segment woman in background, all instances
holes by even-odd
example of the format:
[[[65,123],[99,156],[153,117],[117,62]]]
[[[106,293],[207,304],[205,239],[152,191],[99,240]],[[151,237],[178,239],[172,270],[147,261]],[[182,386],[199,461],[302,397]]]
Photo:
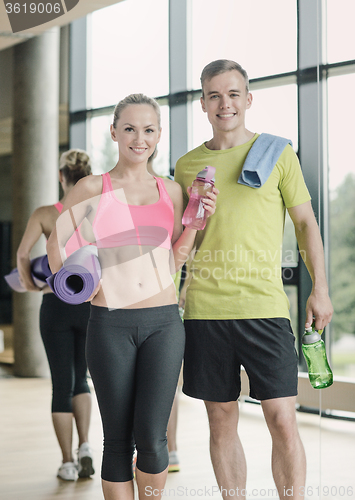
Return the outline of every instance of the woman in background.
[[[64,195],[56,205],[43,206],[36,209],[29,220],[17,252],[17,265],[21,281],[27,291],[44,292],[40,313],[40,329],[50,368],[52,383],[52,419],[55,431],[62,454],[62,463],[57,474],[62,480],[73,481],[80,477],[88,477],[94,473],[91,451],[88,442],[88,436],[91,413],[91,395],[87,380],[87,366],[85,356],[86,333],[90,310],[89,303],[73,306],[63,302],[54,295],[48,285],[41,289],[36,286],[32,279],[30,269],[30,252],[42,234],[48,239],[54,227],[69,193],[78,180],[91,174],[90,158],[84,150],[72,149],[61,155],[59,167],[59,179]],[[87,243],[78,230],[68,242],[65,249],[67,256]],[[79,440],[78,463],[73,458],[73,418],[76,425]]]

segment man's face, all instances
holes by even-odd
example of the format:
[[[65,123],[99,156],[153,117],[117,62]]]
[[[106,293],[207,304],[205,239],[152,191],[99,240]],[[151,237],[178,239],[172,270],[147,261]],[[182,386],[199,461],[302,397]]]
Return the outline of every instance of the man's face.
[[[204,97],[201,97],[201,103],[203,111],[207,113],[208,118],[213,128],[214,132],[230,132],[241,128],[245,128],[245,111],[250,108],[252,101],[252,95],[247,93],[245,80],[241,73],[235,69],[218,75],[205,82],[203,87]]]

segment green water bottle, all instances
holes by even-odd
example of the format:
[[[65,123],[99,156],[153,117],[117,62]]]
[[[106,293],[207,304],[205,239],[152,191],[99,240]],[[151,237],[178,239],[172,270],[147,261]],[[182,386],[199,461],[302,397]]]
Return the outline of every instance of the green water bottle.
[[[316,331],[313,326],[306,329],[302,339],[302,350],[308,366],[309,380],[314,389],[320,389],[328,387],[333,384],[333,374],[328,362],[324,343],[318,331]]]

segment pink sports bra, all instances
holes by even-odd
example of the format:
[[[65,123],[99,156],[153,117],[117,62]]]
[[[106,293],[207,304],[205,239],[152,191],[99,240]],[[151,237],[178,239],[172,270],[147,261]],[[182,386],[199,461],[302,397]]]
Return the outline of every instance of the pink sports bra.
[[[118,200],[114,193],[111,180],[109,173],[102,174],[103,186],[102,193],[93,223],[93,231],[95,235],[98,248],[110,248],[131,245],[145,245],[170,249],[174,225],[174,209],[172,201],[166,189],[162,179],[154,177],[157,183],[159,194],[159,199],[156,203],[145,205],[133,205],[127,204]]]
[[[74,234],[70,237],[65,246],[65,250],[67,257],[73,253],[80,248],[87,245],[91,245],[92,243],[87,242],[82,236],[80,233],[79,228],[80,230],[80,225],[76,229]],[[57,202],[54,206],[55,206],[59,213],[61,213],[63,208],[63,204],[61,202]]]

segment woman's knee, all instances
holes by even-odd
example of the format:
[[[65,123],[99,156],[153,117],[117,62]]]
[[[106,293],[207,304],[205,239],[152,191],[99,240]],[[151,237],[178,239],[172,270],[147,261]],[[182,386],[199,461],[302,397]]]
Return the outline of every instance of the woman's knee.
[[[128,440],[124,441],[116,439],[105,439],[104,444],[102,468],[102,479],[112,482],[123,482],[130,481],[133,477],[133,472],[132,463],[134,451],[134,445],[133,440]]]
[[[78,395],[87,393],[90,394],[91,392],[88,384],[86,379],[83,379],[77,382],[76,382],[73,393],[73,396],[77,396]]]
[[[74,394],[73,389],[73,384],[65,381],[65,379],[62,384],[57,380],[52,380],[52,412],[72,412],[72,399]]]
[[[137,453],[137,467],[140,471],[151,474],[157,474],[162,472],[168,467],[169,459],[168,449],[167,444],[166,438],[164,441],[160,441],[156,440],[149,443],[145,447],[141,447],[138,443],[136,443]]]
[[[52,413],[57,413],[55,412],[64,413],[71,413],[73,412],[72,403],[72,394],[68,395],[69,394],[59,394],[53,393],[52,404]]]

